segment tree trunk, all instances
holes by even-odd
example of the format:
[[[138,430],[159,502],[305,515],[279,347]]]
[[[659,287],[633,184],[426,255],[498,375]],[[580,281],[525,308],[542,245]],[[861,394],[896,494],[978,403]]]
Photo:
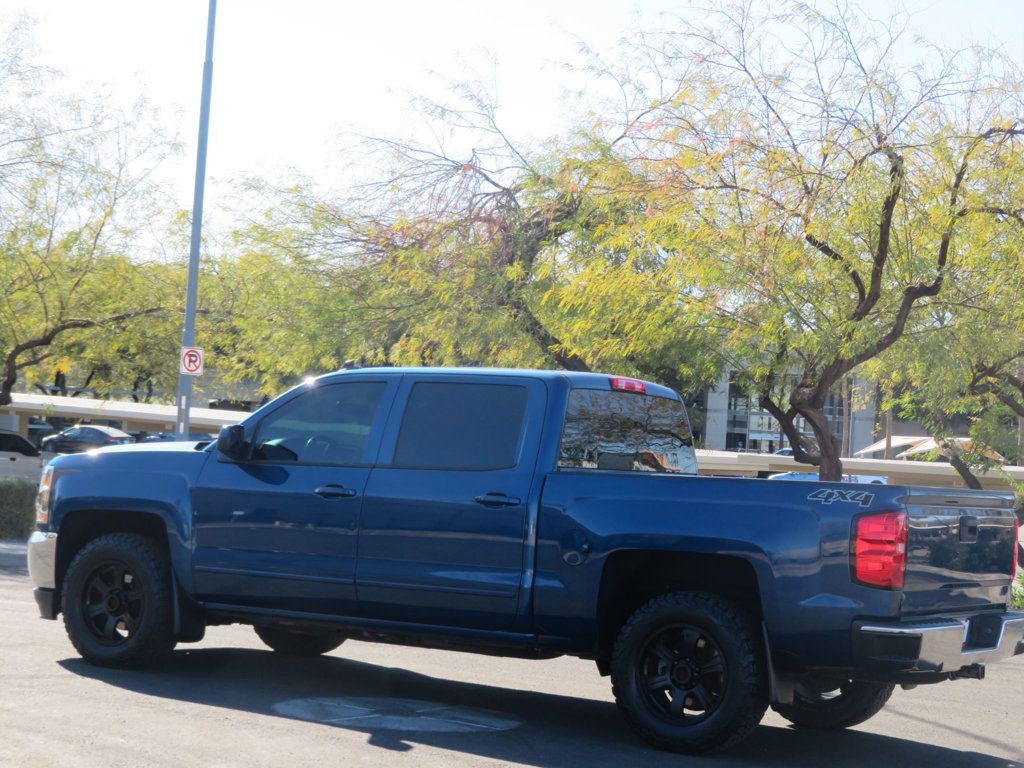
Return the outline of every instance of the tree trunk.
[[[817,396],[815,388],[799,386],[791,393],[790,400],[792,405],[811,427],[818,445],[820,459],[819,480],[838,482],[842,481],[843,471],[839,442],[833,432],[823,410],[823,398]]]
[[[980,481],[967,464],[963,460],[961,456],[956,452],[951,451],[949,457],[950,463],[960,476],[968,488],[982,491],[983,487]]]

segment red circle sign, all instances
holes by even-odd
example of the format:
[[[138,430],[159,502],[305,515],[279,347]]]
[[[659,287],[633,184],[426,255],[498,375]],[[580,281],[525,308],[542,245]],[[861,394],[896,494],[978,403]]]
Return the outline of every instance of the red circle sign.
[[[203,370],[203,353],[201,349],[195,348],[183,348],[181,354],[181,368],[182,372],[190,375],[200,375]]]

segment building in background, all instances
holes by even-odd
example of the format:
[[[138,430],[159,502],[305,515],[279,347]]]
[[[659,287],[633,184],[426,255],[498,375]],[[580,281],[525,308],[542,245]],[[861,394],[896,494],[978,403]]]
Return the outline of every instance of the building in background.
[[[703,447],[718,450],[770,453],[791,447],[777,420],[760,407],[757,396],[745,390],[733,374],[727,373],[693,405],[696,418],[701,427],[699,433]],[[843,455],[850,455],[875,441],[877,411],[875,389],[870,383],[851,377],[849,400],[854,404],[851,412],[837,392],[830,395],[824,410],[835,434],[842,439],[847,434],[848,448]],[[812,435],[810,428],[800,419],[798,423],[803,434]]]

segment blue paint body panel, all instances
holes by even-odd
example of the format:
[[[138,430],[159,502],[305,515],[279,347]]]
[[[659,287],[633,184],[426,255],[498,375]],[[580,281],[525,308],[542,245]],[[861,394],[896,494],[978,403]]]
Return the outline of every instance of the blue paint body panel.
[[[851,628],[857,620],[996,609],[1007,601],[1010,503],[1004,496],[874,485],[791,483],[640,472],[557,468],[558,445],[569,395],[574,388],[610,389],[607,375],[528,370],[388,368],[338,372],[292,389],[242,422],[249,441],[263,418],[309,389],[346,381],[384,381],[388,388],[371,427],[363,462],[349,467],[229,460],[215,448],[175,443],[117,447],[57,459],[50,528],[57,531],[70,513],[123,510],[158,516],[166,528],[177,582],[189,596],[223,614],[316,618],[356,626],[431,633],[587,655],[594,653],[598,635],[602,582],[609,559],[632,552],[727,557],[746,562],[756,578],[757,597],[773,653],[807,667],[845,667],[851,664]],[[392,464],[405,404],[416,382],[454,382],[522,386],[529,395],[515,466],[485,471],[410,469]],[[851,579],[851,531],[857,514],[908,509],[911,522],[906,586],[900,591],[861,586]],[[978,517],[977,547],[963,543],[961,516]],[[477,496],[502,493],[516,501],[499,507],[481,505]],[[345,498],[324,498],[315,492],[330,484],[352,490]],[[646,394],[678,399],[673,391],[648,382]]]

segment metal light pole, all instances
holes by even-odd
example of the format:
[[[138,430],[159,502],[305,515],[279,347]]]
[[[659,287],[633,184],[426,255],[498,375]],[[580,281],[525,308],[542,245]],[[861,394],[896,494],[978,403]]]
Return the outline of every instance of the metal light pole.
[[[213,63],[212,59],[216,10],[216,0],[209,0],[208,23],[202,88],[191,233],[185,314],[182,338],[182,348],[193,347],[195,343],[195,322],[205,180]],[[179,371],[177,406],[176,433],[181,438],[187,438],[189,430],[189,417],[192,393],[192,376]]]

